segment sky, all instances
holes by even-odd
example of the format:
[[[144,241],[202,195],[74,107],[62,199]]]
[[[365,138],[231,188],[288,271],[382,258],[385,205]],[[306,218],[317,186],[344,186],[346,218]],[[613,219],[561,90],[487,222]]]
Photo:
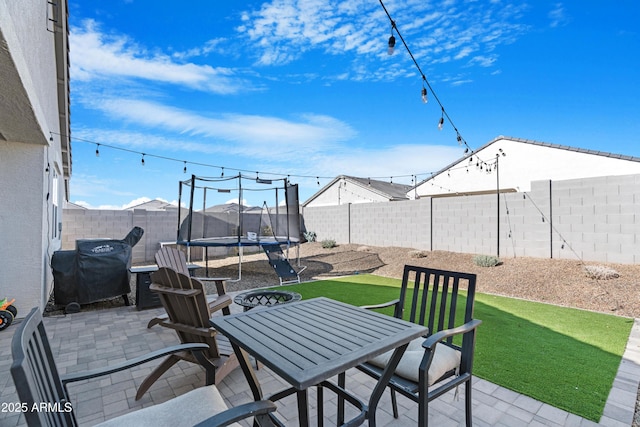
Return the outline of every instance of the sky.
[[[603,1],[415,0],[319,0],[217,1],[114,0],[106,3],[69,0],[71,83],[72,175],[70,182],[70,201],[89,208],[122,209],[153,199],[177,203],[180,182],[194,176],[215,178],[241,175],[253,179],[286,179],[298,186],[302,203],[340,174],[408,184],[421,181],[463,156],[465,148],[475,150],[501,135],[640,157],[640,26],[640,4],[632,0]],[[274,204],[270,192],[242,194],[247,205]],[[396,51],[389,56],[387,44],[393,29],[384,8],[395,22]],[[423,87],[427,88],[427,104],[420,99]],[[439,130],[443,109],[447,120]],[[230,202],[238,194],[222,194]]]

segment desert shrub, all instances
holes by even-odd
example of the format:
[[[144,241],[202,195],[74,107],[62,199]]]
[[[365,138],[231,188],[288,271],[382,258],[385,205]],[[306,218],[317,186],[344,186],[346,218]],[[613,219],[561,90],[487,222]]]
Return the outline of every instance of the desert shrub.
[[[408,254],[411,258],[419,259],[417,258],[423,258],[428,256],[429,251],[423,250],[413,250],[408,253]]]
[[[479,266],[486,267],[493,267],[501,264],[501,262],[499,258],[495,256],[487,255],[476,255],[473,259],[474,263]]]
[[[332,239],[324,239],[326,240],[322,240],[321,245],[323,248],[328,249],[336,247],[336,241]]]
[[[317,236],[316,232],[312,231],[307,231],[309,232],[304,232],[303,234],[305,238],[308,242],[315,242],[317,238]]]
[[[594,265],[588,265],[584,267],[585,273],[587,277],[594,279],[603,280],[611,279],[619,277],[619,273],[612,269],[604,266]]]

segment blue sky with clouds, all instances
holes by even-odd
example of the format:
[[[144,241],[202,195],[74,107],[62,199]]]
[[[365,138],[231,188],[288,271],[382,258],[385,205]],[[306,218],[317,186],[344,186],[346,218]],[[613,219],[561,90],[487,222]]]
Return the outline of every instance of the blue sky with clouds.
[[[219,2],[200,0],[185,2],[126,0],[91,2],[69,1],[70,31],[73,172],[70,201],[86,206],[122,208],[149,199],[178,200],[178,182],[194,174],[201,176],[229,176],[242,169],[244,175],[271,178],[288,177],[299,185],[302,202],[337,175],[344,174],[411,184],[413,175],[419,181],[463,155],[465,146],[458,143],[456,131],[448,120],[440,131],[437,126],[442,114],[436,95],[464,141],[473,150],[502,135],[629,155],[640,156],[639,18],[640,6],[632,0],[563,2],[540,0],[526,2],[502,0],[391,0],[383,1],[431,87],[426,105],[421,101],[422,76],[398,38],[394,55],[387,55],[387,43],[392,28],[379,0],[288,0]],[[260,205],[262,200],[248,200],[249,204]]]

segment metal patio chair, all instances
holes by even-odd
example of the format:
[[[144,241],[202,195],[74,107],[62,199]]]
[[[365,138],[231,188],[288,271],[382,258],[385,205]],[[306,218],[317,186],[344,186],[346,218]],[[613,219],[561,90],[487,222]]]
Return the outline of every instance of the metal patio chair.
[[[364,307],[370,309],[394,306],[394,316],[429,327],[429,335],[410,343],[389,384],[391,395],[394,417],[398,418],[396,391],[419,404],[418,426],[428,426],[428,403],[449,391],[463,384],[465,391],[465,410],[466,426],[472,426],[472,371],[475,343],[476,329],[482,322],[473,318],[476,279],[476,275],[405,265],[399,299],[387,303]],[[391,355],[390,351],[361,365],[359,369],[374,378],[379,378]]]
[[[203,358],[202,353],[207,350],[206,344],[184,344],[159,350],[113,366],[82,373],[59,375],[39,308],[34,308],[20,324],[12,340],[13,363],[11,367],[11,373],[20,399],[25,409],[24,413],[27,423],[31,427],[49,426],[70,427],[78,425],[67,389],[67,384],[82,380],[97,378],[130,368],[176,352],[192,351],[196,358]],[[221,426],[232,425],[237,426],[236,421],[254,416],[257,424],[261,426],[274,426],[269,413],[277,408],[272,402],[264,401],[254,402],[228,409],[216,387],[212,385],[198,388],[163,403],[151,406],[110,419],[98,425],[115,427],[128,426],[144,427],[183,426]]]

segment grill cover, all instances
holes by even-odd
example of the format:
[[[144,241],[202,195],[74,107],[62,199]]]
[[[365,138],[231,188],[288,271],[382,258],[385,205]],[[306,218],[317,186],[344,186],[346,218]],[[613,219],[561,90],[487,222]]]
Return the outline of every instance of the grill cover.
[[[56,304],[66,305],[71,302],[86,304],[124,295],[130,293],[130,272],[132,247],[139,241],[143,234],[143,230],[139,227],[134,227],[128,235],[122,240],[103,239],[97,240],[77,240],[75,251],[56,251],[52,258],[52,266],[54,278],[54,298]]]

